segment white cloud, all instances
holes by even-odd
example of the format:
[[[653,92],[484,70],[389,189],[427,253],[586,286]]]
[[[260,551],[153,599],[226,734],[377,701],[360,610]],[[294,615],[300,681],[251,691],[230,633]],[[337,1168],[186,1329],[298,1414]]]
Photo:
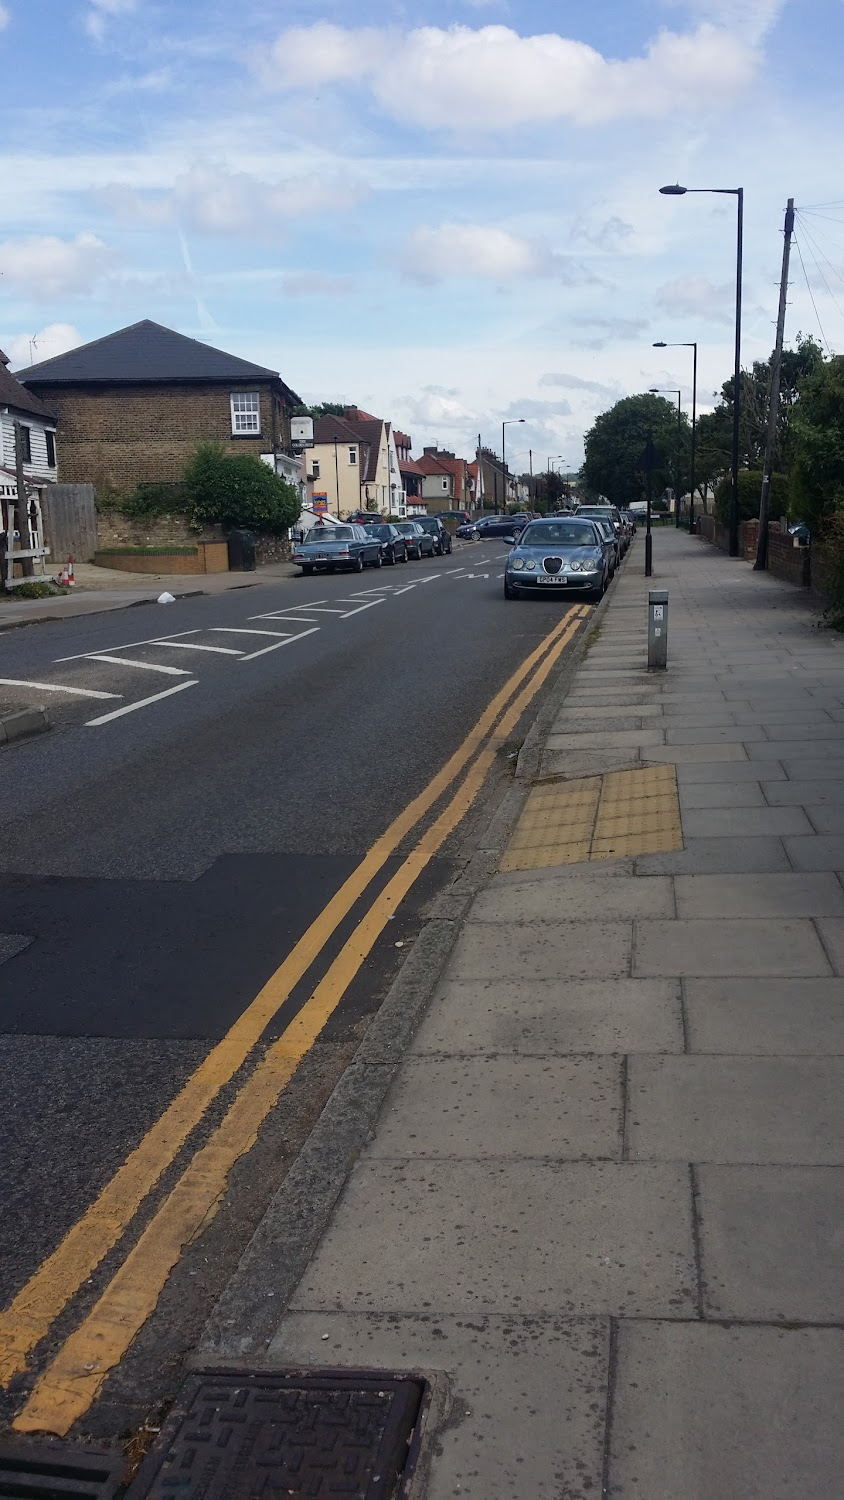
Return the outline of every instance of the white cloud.
[[[245,172],[233,172],[207,163],[197,164],[175,178],[170,193],[152,195],[138,193],[122,185],[112,184],[98,196],[120,219],[157,225],[176,222],[193,232],[266,238],[281,224],[330,210],[334,213],[350,211],[367,198],[368,190],[349,176],[341,180],[316,175],[279,181],[266,181]]]
[[[571,282],[593,279],[578,263],[559,255],[541,242],[511,233],[497,227],[475,224],[444,223],[435,227],[418,227],[406,237],[399,256],[399,264],[406,274],[421,282],[430,284],[451,277],[471,277],[506,283],[525,278],[554,277]]]
[[[11,17],[8,8],[5,4],[0,3],[0,31],[5,30],[9,24]]]
[[[695,317],[718,323],[730,323],[734,320],[735,288],[733,283],[716,284],[706,279],[689,276],[675,279],[661,286],[656,293],[657,305],[671,315]]]
[[[638,318],[591,316],[578,316],[573,319],[575,324],[588,331],[572,341],[577,347],[597,351],[606,348],[608,344],[617,341],[632,341],[640,338],[648,326],[647,320]]]
[[[21,371],[26,366],[56,357],[83,343],[83,337],[74,326],[66,323],[55,323],[46,326],[33,334],[0,334],[0,346],[9,357],[12,368]]]
[[[91,7],[84,18],[85,29],[94,41],[101,42],[104,38],[108,20],[119,15],[128,14],[136,8],[138,0],[90,0]]]
[[[582,241],[602,251],[616,251],[634,235],[634,226],[615,215],[599,223],[583,218],[576,220],[571,229],[571,238],[576,241]]]
[[[733,29],[755,42],[760,40],[774,27],[788,0],[667,0],[673,8],[681,6],[698,20]]]
[[[70,241],[51,235],[31,236],[3,242],[0,246],[0,271],[6,284],[14,286],[22,292],[40,299],[52,300],[63,296],[89,293],[119,259],[115,251],[95,235],[82,232]]]
[[[266,85],[280,90],[312,92],[325,84],[358,84],[368,89],[377,105],[394,118],[432,129],[503,130],[524,124],[568,120],[587,125],[621,119],[660,118],[676,110],[677,97],[706,97],[710,109],[739,92],[749,81],[760,59],[751,41],[708,22],[683,35],[663,29],[647,46],[644,56],[621,60],[608,59],[588,45],[553,33],[524,37],[502,24],[473,29],[459,24],[449,28],[421,27],[405,33],[371,28],[345,28],[321,21],[313,26],[288,28],[254,64]]]
[[[549,372],[541,376],[538,383],[543,387],[559,387],[588,393],[609,400],[614,400],[618,398],[620,387],[581,377],[574,374]]]

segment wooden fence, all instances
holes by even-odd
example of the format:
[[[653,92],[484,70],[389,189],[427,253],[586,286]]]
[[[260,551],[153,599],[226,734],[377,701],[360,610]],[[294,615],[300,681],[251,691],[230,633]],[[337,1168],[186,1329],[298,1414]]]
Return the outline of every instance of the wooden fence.
[[[75,484],[60,483],[43,487],[40,491],[46,545],[51,549],[50,563],[65,562],[69,556],[80,562],[92,561],[97,548],[97,526],[93,485],[89,483]]]

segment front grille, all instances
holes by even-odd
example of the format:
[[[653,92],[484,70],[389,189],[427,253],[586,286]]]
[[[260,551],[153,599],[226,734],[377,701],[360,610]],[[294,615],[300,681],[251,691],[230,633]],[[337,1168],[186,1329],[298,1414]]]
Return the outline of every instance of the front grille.
[[[544,571],[549,574],[554,575],[558,574],[562,567],[562,558],[552,556],[544,558],[543,563]]]

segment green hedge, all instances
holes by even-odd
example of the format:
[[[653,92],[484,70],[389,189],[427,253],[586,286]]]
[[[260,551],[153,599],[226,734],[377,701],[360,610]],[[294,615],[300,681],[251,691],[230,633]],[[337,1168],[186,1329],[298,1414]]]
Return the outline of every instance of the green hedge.
[[[758,519],[763,475],[761,470],[740,470],[738,475],[739,521]],[[769,513],[772,520],[789,513],[789,481],[787,476],[781,473],[773,473],[769,498]],[[729,510],[731,491],[731,476],[725,476],[719,482],[715,491],[715,512],[718,519],[723,525],[729,525]]]

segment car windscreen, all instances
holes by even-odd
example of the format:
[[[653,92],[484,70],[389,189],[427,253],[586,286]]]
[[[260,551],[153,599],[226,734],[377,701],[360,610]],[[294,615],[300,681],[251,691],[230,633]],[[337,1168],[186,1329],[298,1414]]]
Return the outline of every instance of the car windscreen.
[[[427,532],[432,533],[438,531],[440,523],[436,519],[430,518],[420,519],[415,523],[420,526]]]
[[[587,546],[594,546],[596,541],[594,526],[588,522],[565,521],[532,523],[523,531],[520,540],[520,546],[546,546],[551,545],[572,547]]]
[[[578,511],[578,515],[588,518],[607,520],[612,519],[616,513],[612,508],[596,508],[582,509]]]
[[[316,528],[309,532],[307,538],[307,543],[322,543],[338,541],[347,541],[353,538],[354,534],[350,527],[337,526]]]
[[[366,524],[365,529],[368,535],[384,540],[389,540],[392,535],[392,530],[390,526],[386,525]]]
[[[411,522],[398,523],[397,529],[402,533],[406,535],[415,535],[417,523]]]

